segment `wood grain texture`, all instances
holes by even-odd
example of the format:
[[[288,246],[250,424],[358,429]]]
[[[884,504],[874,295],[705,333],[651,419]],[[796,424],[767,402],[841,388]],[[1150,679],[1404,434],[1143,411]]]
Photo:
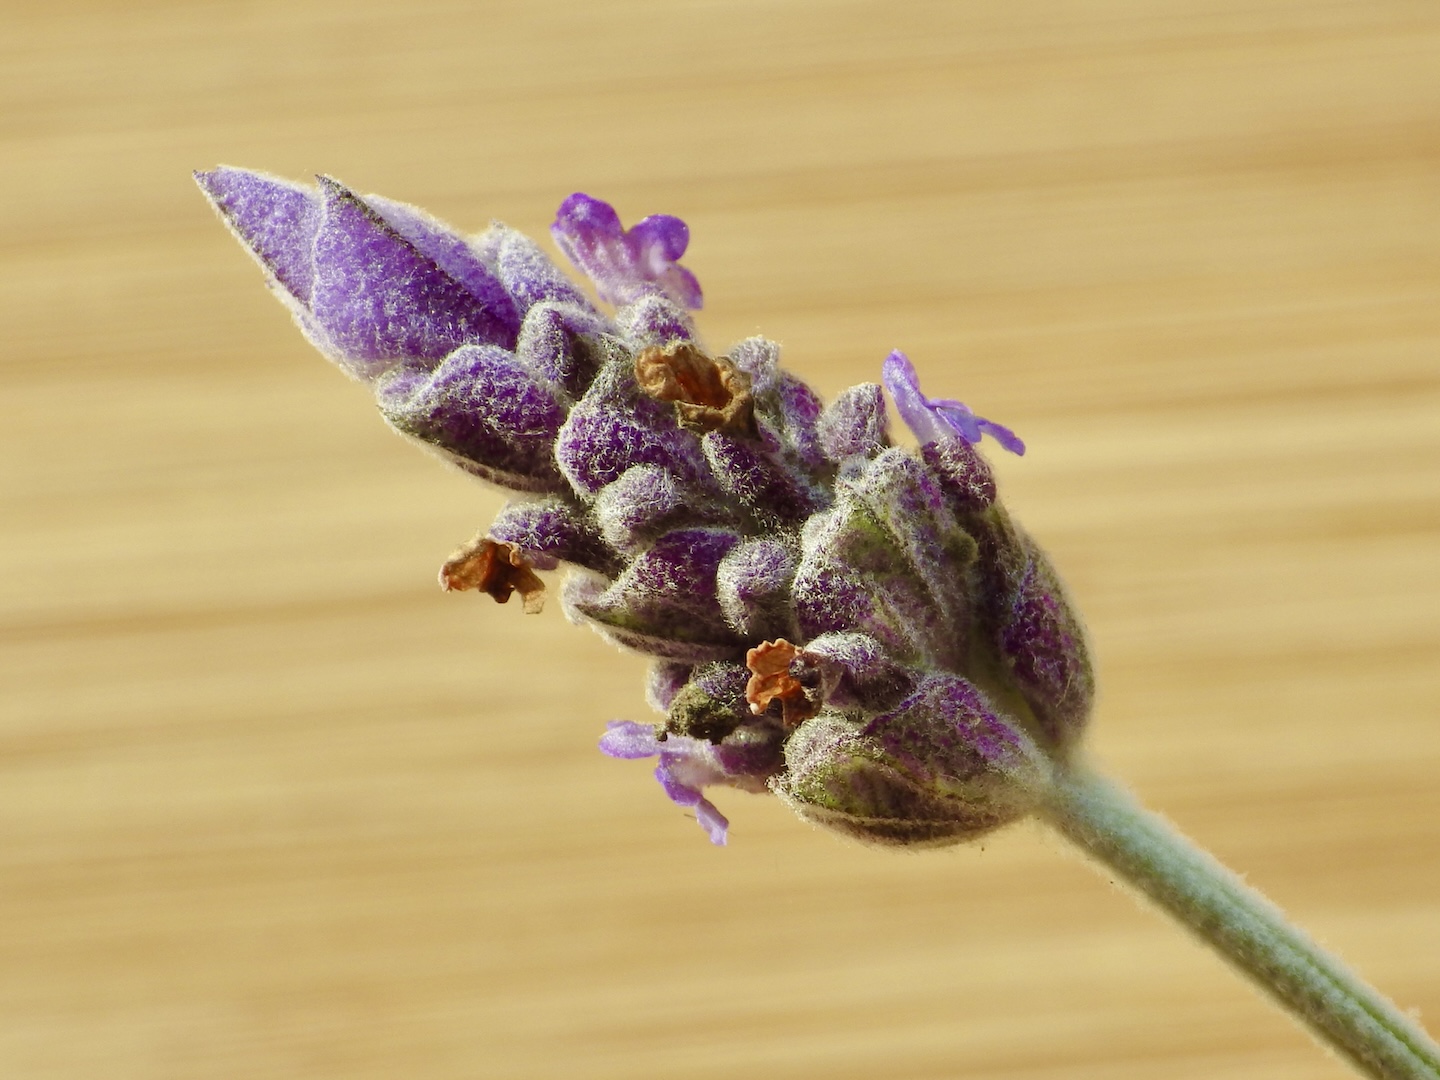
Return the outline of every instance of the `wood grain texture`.
[[[593,744],[607,718],[644,718],[640,664],[563,621],[439,592],[433,572],[502,502],[386,433],[366,395],[310,351],[191,185],[187,171],[225,161],[299,177],[321,170],[477,229],[493,216],[540,235],[560,198],[579,187],[612,199],[628,219],[664,210],[690,221],[712,343],[764,331],[825,395],[875,374],[889,348],[906,347],[933,392],[958,396],[1023,434],[1032,452],[998,464],[1007,502],[1050,549],[1088,616],[1103,679],[1094,755],[1399,1000],[1440,1026],[1440,9],[1428,2],[502,4],[277,2],[12,4],[0,40],[0,409],[0,1074],[20,1078],[626,1078],[1343,1078],[1348,1072],[1214,959],[1034,829],[1015,828],[981,847],[900,857],[849,845],[803,826],[772,800],[723,794],[733,845],[716,851],[637,764],[602,759]]]

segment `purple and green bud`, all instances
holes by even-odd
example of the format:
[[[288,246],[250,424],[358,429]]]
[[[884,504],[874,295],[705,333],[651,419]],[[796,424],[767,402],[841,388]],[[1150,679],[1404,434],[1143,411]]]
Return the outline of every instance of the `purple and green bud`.
[[[803,817],[856,838],[886,845],[941,845],[973,838],[1024,816],[1034,807],[1049,775],[1044,756],[1017,727],[994,714],[986,698],[962,677],[935,673],[924,678],[915,691],[892,710],[859,723],[837,714],[823,714],[801,725],[785,745],[786,770],[773,781],[772,789]]]
[[[646,698],[666,718],[660,726],[612,722],[600,747],[615,758],[658,758],[656,777],[673,802],[692,811],[715,843],[724,843],[727,823],[706,792],[717,787],[779,794],[807,820],[883,845],[963,841],[1023,816],[1085,728],[1095,688],[1082,627],[1048,559],[1006,515],[976,444],[987,434],[1017,455],[1025,446],[1012,432],[952,400],[926,397],[910,360],[896,351],[882,365],[882,385],[921,444],[917,451],[891,446],[881,386],[870,382],[843,391],[827,408],[806,384],[779,367],[779,346],[758,336],[713,356],[700,345],[689,311],[701,307],[700,284],[680,263],[690,236],[683,220],[655,215],[626,230],[612,207],[585,194],[565,199],[551,233],[615,313],[603,314],[530,239],[498,223],[470,238],[411,206],[354,192],[325,177],[313,189],[244,170],[219,168],[196,179],[316,347],[373,390],[387,423],[472,474],[522,494],[444,565],[442,583],[541,610],[544,572],[562,562],[573,569],[561,595],[566,613],[619,645],[653,657]]]
[[[817,426],[817,434],[822,451],[831,462],[842,466],[857,459],[874,457],[890,445],[883,395],[879,384],[865,383],[845,389],[820,416]]]

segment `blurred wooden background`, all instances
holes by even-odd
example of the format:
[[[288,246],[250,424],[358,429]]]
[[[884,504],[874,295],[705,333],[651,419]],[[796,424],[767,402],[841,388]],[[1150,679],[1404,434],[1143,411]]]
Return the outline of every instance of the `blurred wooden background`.
[[[593,747],[606,719],[645,718],[640,664],[563,621],[438,591],[434,571],[502,502],[387,433],[364,392],[311,351],[190,183],[189,169],[227,162],[302,178],[320,170],[479,229],[493,216],[541,236],[559,199],[577,187],[612,199],[627,219],[668,211],[688,219],[713,344],[764,330],[826,395],[876,374],[888,349],[906,347],[933,393],[957,396],[1022,433],[1032,452],[998,462],[1008,503],[1051,550],[1088,615],[1102,674],[1093,753],[1436,1030],[1440,1008],[1440,8],[1424,2],[535,3],[10,3],[0,39],[0,507],[0,1075],[17,1078],[798,1078],[1341,1078],[1349,1073],[1209,955],[1029,826],[977,847],[907,857],[855,847],[801,825],[772,800],[721,792],[733,845],[717,851],[637,764],[605,760]]]

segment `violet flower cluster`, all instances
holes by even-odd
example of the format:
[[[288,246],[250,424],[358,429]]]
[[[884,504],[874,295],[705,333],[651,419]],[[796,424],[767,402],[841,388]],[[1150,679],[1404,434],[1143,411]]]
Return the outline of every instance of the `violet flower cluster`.
[[[566,198],[551,230],[559,247],[616,310],[605,314],[526,237],[500,224],[467,238],[412,206],[354,192],[323,176],[315,189],[224,166],[196,180],[259,265],[310,341],[348,373],[370,385],[388,424],[471,474],[518,493],[492,524],[444,565],[441,584],[540,607],[546,588],[536,571],[572,567],[561,597],[568,617],[653,660],[647,697],[665,719],[655,724],[613,721],[599,744],[611,757],[658,759],[656,775],[669,798],[694,812],[714,843],[724,843],[727,823],[707,793],[716,786],[777,794],[805,818],[862,839],[890,844],[942,844],[975,836],[1031,811],[1055,764],[1067,761],[1088,718],[1094,685],[1081,625],[1045,555],[1004,510],[977,444],[985,434],[1017,454],[1025,448],[1014,434],[955,401],[925,397],[909,359],[896,351],[882,365],[882,383],[920,444],[915,450],[891,442],[881,384],[854,385],[828,405],[780,364],[777,344],[756,336],[714,356],[700,340],[689,312],[702,304],[698,281],[681,265],[689,230],[677,217],[651,216],[626,230],[611,206],[581,193]]]

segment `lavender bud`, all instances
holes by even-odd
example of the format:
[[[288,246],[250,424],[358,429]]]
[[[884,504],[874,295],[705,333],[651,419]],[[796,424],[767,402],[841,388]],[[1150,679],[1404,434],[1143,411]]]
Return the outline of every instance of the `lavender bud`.
[[[767,398],[772,395],[780,377],[778,362],[780,349],[779,344],[760,336],[756,336],[744,340],[732,347],[727,354],[736,367],[747,374],[751,381],[751,388],[754,395]]]
[[[788,468],[777,455],[767,454],[763,444],[750,439],[738,438],[721,431],[712,431],[703,436],[701,443],[705,458],[721,490],[750,512],[764,528],[775,529],[800,525],[827,501],[799,472]]]
[[[677,342],[694,342],[696,335],[693,321],[683,309],[662,296],[650,295],[617,310],[616,321],[622,335],[638,351],[648,347],[668,347]]]
[[[981,512],[990,507],[996,500],[995,482],[989,466],[971,444],[961,439],[946,439],[939,442],[928,443],[922,447],[922,456],[934,475],[938,478],[956,512],[963,515]]]
[[[380,379],[374,387],[383,417],[399,431],[437,449],[462,468],[499,485],[523,491],[560,491],[566,486],[552,455],[555,439],[566,416],[566,409],[549,388],[539,385],[512,354],[494,345],[458,347],[433,373],[404,368]]]
[[[900,698],[911,691],[916,677],[916,672],[898,663],[876,638],[866,634],[850,632],[831,632],[816,637],[805,645],[805,653],[817,662],[822,672],[822,695],[827,707],[841,711],[857,709],[873,712],[893,708]]]
[[[708,479],[709,471],[695,437],[678,426],[672,408],[641,393],[635,383],[632,359],[625,355],[608,360],[579,404],[574,407],[558,437],[554,453],[562,471],[581,498],[593,497],[635,465],[657,465],[687,484]]]
[[[234,233],[264,267],[311,341],[355,377],[370,381],[402,362],[429,367],[463,344],[492,344],[513,348],[520,321],[516,307],[497,279],[462,239],[419,210],[383,199],[372,205],[332,179],[321,177],[318,191],[245,170],[223,167],[194,177]]]
[[[963,628],[969,623],[968,570],[977,558],[978,547],[974,539],[958,525],[942,489],[931,473],[905,450],[893,448],[880,453],[855,479],[841,483],[852,491],[888,531],[907,564],[920,579],[948,630],[950,653],[963,654],[967,644]]]
[[[791,595],[791,586],[797,567],[795,555],[786,544],[776,539],[760,538],[741,542],[723,557],[717,572],[717,590],[720,606],[729,625],[743,637],[762,640],[799,635]]]
[[[594,516],[606,541],[616,549],[631,555],[639,554],[663,533],[682,526],[712,524],[722,522],[727,515],[705,495],[681,483],[668,471],[656,465],[636,465],[629,469],[618,479],[602,488],[594,504]]]
[[[750,675],[745,665],[729,661],[703,665],[694,670],[689,681],[674,697],[669,707],[665,731],[670,734],[687,736],[718,743],[738,727],[753,720],[746,697],[746,688]]]
[[[320,177],[324,213],[314,243],[315,274],[310,309],[335,358],[352,373],[368,381],[402,361],[437,362],[462,345],[477,342],[512,348],[519,325],[512,305],[499,313],[486,306],[494,291],[479,297],[406,239],[376,211],[336,181]]]
[[[500,281],[523,309],[537,304],[552,303],[579,309],[594,316],[595,309],[582,291],[566,278],[533,241],[517,231],[499,223],[495,223],[475,241],[477,249],[494,265]]]
[[[320,227],[322,212],[320,195],[314,189],[254,171],[222,166],[209,172],[194,172],[194,179],[238,240],[260,264],[286,303],[308,319],[314,276],[314,241]]]
[[[966,680],[946,674],[927,677],[898,707],[861,726],[829,713],[803,723],[785,746],[786,770],[772,781],[772,788],[804,818],[862,840],[889,845],[943,845],[973,838],[1025,815],[1049,773],[1043,758],[1023,733],[996,717],[983,696]]]
[[[889,445],[885,408],[881,387],[874,383],[863,383],[844,390],[819,417],[817,433],[822,451],[829,460],[837,464],[856,457],[873,458]]]
[[[574,305],[543,301],[528,309],[515,346],[517,358],[538,377],[552,384],[569,397],[576,398],[582,396],[593,380],[608,352],[601,337],[609,330],[604,319],[588,310]]]
[[[332,180],[322,177],[319,181],[328,201],[331,186],[370,210],[418,251],[433,262],[448,276],[465,287],[505,328],[505,340],[512,341],[521,321],[521,313],[528,303],[518,303],[503,280],[496,275],[494,262],[486,259],[463,237],[423,209],[380,196],[370,195],[360,199]]]
[[[566,604],[611,639],[627,647],[667,659],[692,663],[732,657],[743,651],[742,642],[726,624],[718,601],[716,581],[720,561],[739,540],[739,536],[721,529],[685,529],[668,532],[629,565],[614,583],[600,592],[591,584],[565,592]]]
[[[854,492],[847,490],[842,481],[836,508],[812,516],[802,531],[802,557],[792,590],[803,636],[809,637],[830,631],[858,631],[871,634],[905,662],[922,662],[937,666],[957,665],[964,650],[956,635],[964,629],[950,624],[900,541]]]
[[[823,453],[818,433],[818,424],[823,408],[822,403],[808,385],[788,373],[782,372],[775,389],[776,408],[774,414],[779,423],[782,440],[789,448],[791,453],[813,474],[829,474],[829,464]]]
[[[784,767],[784,743],[788,733],[784,728],[767,719],[752,719],[736,727],[715,746],[714,758],[732,779],[731,785],[758,793],[769,789],[764,784]],[[746,778],[742,783],[737,778]]]
[[[1082,623],[1044,552],[1012,521],[999,503],[974,520],[981,552],[977,567],[980,595],[983,599],[980,622],[983,639],[995,655],[1000,671],[1033,713],[1035,737],[1063,754],[1077,741],[1088,719],[1094,696],[1094,676]]]
[[[849,549],[870,547],[883,548],[885,538],[874,523],[867,520],[863,512],[857,514],[853,502],[847,500],[843,505],[811,516],[801,532],[802,556],[791,588],[802,639],[829,632],[863,628],[871,630],[888,646],[909,651],[909,641],[902,635],[896,635],[883,623],[880,606],[868,585],[846,562]]]
[[[1082,625],[1046,555],[1031,543],[1030,558],[999,629],[999,650],[1008,665],[1011,678],[1032,709],[1046,737],[1057,749],[1068,750],[1077,742],[1089,718],[1094,696],[1094,675]]]
[[[488,534],[495,539],[511,543],[532,555],[542,555],[588,569],[609,577],[617,576],[623,567],[621,556],[598,534],[589,518],[572,502],[562,497],[552,496],[547,498],[507,504],[491,525]]]

